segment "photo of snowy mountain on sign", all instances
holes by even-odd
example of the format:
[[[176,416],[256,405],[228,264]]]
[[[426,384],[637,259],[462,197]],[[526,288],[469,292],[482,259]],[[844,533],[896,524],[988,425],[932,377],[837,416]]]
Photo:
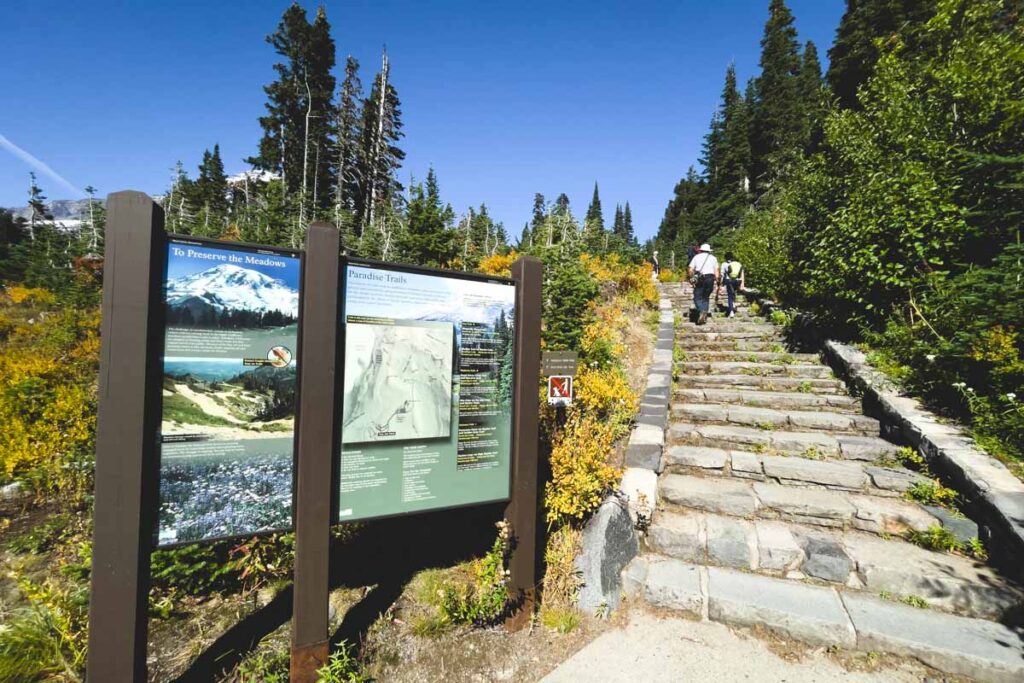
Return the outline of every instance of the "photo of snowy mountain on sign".
[[[231,329],[280,327],[296,323],[299,292],[281,281],[254,269],[231,264],[223,264],[207,268],[199,272],[169,280],[166,294],[167,324],[194,327]]]
[[[198,243],[173,241],[169,246],[165,292],[166,330],[162,393],[160,544],[165,544],[288,527],[291,521],[292,439],[295,412],[299,258],[289,254],[219,247]]]

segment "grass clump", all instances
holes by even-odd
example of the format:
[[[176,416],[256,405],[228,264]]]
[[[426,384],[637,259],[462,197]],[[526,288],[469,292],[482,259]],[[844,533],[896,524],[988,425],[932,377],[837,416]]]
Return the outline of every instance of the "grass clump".
[[[346,642],[341,642],[332,652],[327,663],[318,670],[318,683],[364,683],[372,680],[363,673],[359,662],[354,654],[354,649]]]
[[[485,625],[493,623],[505,615],[509,600],[508,581],[508,572],[505,567],[509,550],[510,529],[506,522],[498,522],[499,532],[491,549],[482,557],[449,570],[429,570],[419,575],[413,593],[417,600],[429,608],[428,614],[414,621],[413,626],[414,633],[425,636],[436,635],[455,625]]]
[[[581,538],[581,530],[567,524],[560,527],[550,535],[545,551],[545,561],[547,569],[542,584],[542,604],[540,612],[540,621],[546,627],[561,633],[569,633],[580,624],[580,615],[575,605],[581,582],[581,578],[575,566],[575,559],[578,552]]]

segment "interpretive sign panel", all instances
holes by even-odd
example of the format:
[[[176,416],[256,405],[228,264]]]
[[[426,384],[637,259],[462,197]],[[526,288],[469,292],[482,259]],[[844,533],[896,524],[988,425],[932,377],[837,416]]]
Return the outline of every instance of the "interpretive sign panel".
[[[515,284],[507,280],[470,277],[351,260],[343,268],[344,377],[337,519],[346,521],[503,500],[509,497],[512,432]]]
[[[168,240],[164,296],[166,325],[163,364],[158,546],[292,527],[293,429],[295,411],[300,259],[292,252],[178,239]]]

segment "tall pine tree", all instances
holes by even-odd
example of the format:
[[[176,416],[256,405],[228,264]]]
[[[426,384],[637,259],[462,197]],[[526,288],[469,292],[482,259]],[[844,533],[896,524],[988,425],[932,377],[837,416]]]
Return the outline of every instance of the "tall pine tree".
[[[356,209],[356,199],[359,193],[360,175],[359,162],[362,133],[361,128],[360,110],[363,97],[363,89],[359,74],[359,62],[349,54],[346,60],[344,79],[342,83],[336,117],[334,134],[336,145],[336,175],[334,193],[334,220],[337,227],[345,229],[352,235],[352,218]]]
[[[597,181],[595,182],[593,194],[591,202],[586,213],[585,220],[589,226],[593,226],[597,231],[603,231],[604,227],[603,213],[599,193]]]
[[[937,4],[936,0],[847,0],[845,12],[838,27],[835,41],[828,52],[830,65],[827,75],[828,83],[840,106],[846,108],[859,108],[856,89],[872,75],[879,56],[876,41],[896,36],[907,37],[913,34],[910,29],[921,24],[934,15]]]
[[[803,144],[805,153],[810,153],[818,147],[822,139],[822,128],[827,106],[827,97],[825,88],[822,78],[821,68],[816,47],[812,41],[807,41],[803,52],[798,80],[799,91],[804,107],[804,121]]]
[[[335,80],[331,72],[335,63],[335,49],[324,7],[319,9],[313,23],[308,22],[305,10],[296,1],[284,13],[276,31],[266,38],[283,60],[273,66],[278,78],[265,87],[267,115],[260,118],[263,134],[258,147],[258,153],[247,161],[258,168],[281,174],[289,192],[302,192],[303,200],[321,207],[329,206],[330,199],[329,189],[334,186],[333,172],[335,165],[331,152],[334,148],[332,129]]]
[[[761,43],[761,73],[756,82],[756,101],[753,113],[751,139],[752,161],[752,180],[756,193],[760,194],[770,186],[774,180],[785,175],[802,154],[805,116],[804,103],[800,96],[798,82],[800,67],[800,56],[793,16],[783,0],[770,0],[769,13]]]

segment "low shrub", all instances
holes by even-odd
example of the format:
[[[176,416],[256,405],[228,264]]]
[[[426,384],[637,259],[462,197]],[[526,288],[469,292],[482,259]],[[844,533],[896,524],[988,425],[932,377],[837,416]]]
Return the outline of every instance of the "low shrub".
[[[576,411],[569,416],[563,429],[556,434],[550,458],[552,476],[545,489],[545,502],[548,523],[553,524],[574,520],[580,521],[599,506],[605,494],[615,486],[621,477],[621,472],[608,463],[608,458],[619,431],[616,426],[593,415]]]

